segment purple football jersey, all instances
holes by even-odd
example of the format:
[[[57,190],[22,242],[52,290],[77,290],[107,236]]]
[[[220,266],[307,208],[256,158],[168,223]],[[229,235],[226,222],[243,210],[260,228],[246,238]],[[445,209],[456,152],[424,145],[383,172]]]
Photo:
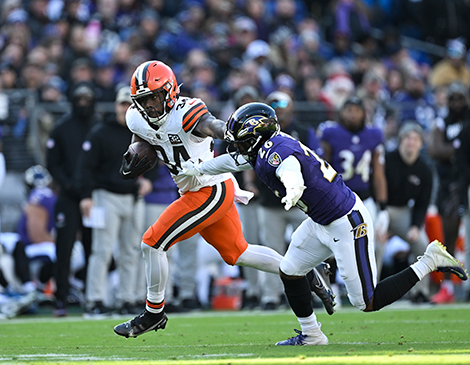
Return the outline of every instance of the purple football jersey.
[[[37,205],[42,207],[46,210],[48,214],[47,231],[52,232],[55,226],[54,215],[55,204],[57,199],[57,197],[53,190],[47,187],[41,187],[39,188],[34,188],[30,193],[28,199],[28,203],[33,205]],[[32,244],[32,243],[27,233],[26,224],[27,224],[26,219],[25,213],[23,212],[18,223],[18,233],[22,242],[26,245]]]
[[[372,169],[372,156],[377,147],[383,143],[383,134],[381,130],[375,127],[370,126],[366,126],[357,132],[351,132],[339,123],[333,122],[327,122],[320,130],[320,140],[328,143],[331,147],[331,164],[336,171],[341,174],[343,180],[349,188],[360,195],[366,192],[371,192],[371,184],[370,177]]]
[[[260,150],[253,168],[260,179],[279,197],[285,196],[286,191],[284,186],[276,175],[276,170],[283,160],[292,155],[300,161],[305,188],[301,198],[296,206],[305,212],[317,223],[326,225],[348,213],[355,204],[356,196],[344,183],[340,175],[327,163],[312,151],[289,135],[281,133],[267,141]]]
[[[178,190],[171,176],[167,167],[163,164],[159,164],[156,168],[158,169],[158,173],[157,177],[153,182],[153,188],[152,192],[144,197],[145,203],[156,204],[170,204],[179,197]]]

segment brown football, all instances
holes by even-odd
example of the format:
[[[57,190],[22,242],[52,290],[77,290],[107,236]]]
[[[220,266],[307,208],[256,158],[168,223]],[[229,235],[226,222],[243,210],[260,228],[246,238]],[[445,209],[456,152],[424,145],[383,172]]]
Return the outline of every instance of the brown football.
[[[145,141],[140,141],[132,143],[128,148],[128,152],[131,154],[130,155],[131,160],[133,156],[137,153],[138,154],[138,158],[139,162],[144,156],[147,156],[147,159],[152,162],[152,167],[154,167],[158,159],[157,154],[153,146],[149,143]]]

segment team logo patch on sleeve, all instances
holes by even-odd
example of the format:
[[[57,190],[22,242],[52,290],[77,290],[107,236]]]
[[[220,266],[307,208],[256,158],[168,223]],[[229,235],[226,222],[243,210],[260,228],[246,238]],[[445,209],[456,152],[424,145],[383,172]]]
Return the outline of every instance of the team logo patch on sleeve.
[[[268,161],[268,162],[271,166],[276,167],[280,165],[282,161],[282,160],[281,156],[276,152],[274,152],[269,156]]]

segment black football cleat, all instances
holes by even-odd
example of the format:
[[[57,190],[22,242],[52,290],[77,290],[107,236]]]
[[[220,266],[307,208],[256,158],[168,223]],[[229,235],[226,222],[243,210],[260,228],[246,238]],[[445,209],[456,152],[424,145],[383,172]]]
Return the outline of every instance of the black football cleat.
[[[140,335],[153,330],[157,331],[159,329],[165,329],[168,319],[164,312],[156,314],[151,313],[145,310],[140,314],[133,319],[126,322],[120,324],[114,327],[114,332],[118,335],[123,336],[127,338],[132,337],[136,337]]]
[[[324,277],[320,274],[316,268],[313,269],[314,276],[310,284],[311,289],[321,300],[328,314],[331,315],[335,312],[334,307],[336,304],[335,300],[334,302],[335,296],[332,291],[329,287]],[[329,264],[324,263],[321,269],[326,277],[331,274],[329,270]]]

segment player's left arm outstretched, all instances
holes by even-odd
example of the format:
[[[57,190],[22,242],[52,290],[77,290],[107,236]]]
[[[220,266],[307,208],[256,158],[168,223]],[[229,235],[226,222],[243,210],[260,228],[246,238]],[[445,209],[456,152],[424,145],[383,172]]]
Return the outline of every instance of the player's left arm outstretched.
[[[224,139],[224,135],[226,126],[225,127],[225,122],[221,120],[216,118],[210,113],[207,113],[202,116],[193,130],[192,133],[196,136],[205,138],[206,137],[210,137],[218,139]]]

